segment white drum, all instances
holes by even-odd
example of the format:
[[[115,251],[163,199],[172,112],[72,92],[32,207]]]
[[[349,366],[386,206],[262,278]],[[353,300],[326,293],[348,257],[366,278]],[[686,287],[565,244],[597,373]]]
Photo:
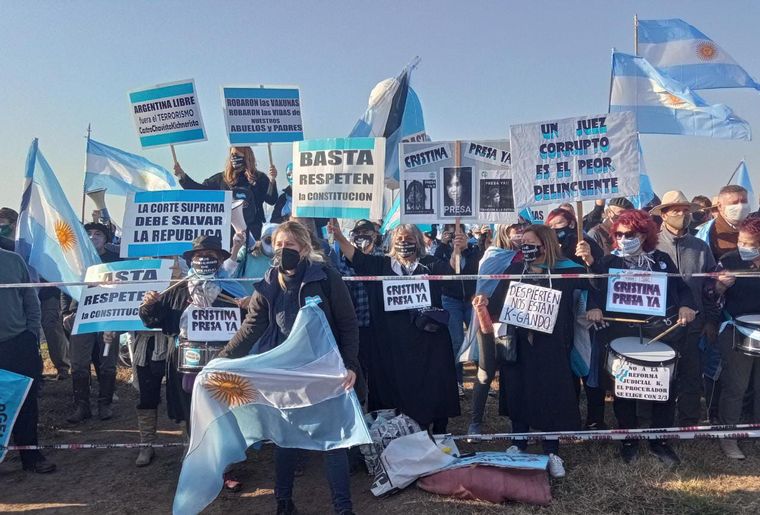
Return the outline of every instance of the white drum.
[[[614,340],[610,343],[606,363],[606,367],[614,381],[614,395],[619,398],[655,401],[667,401],[670,396],[670,387],[675,377],[678,354],[668,345],[659,341],[650,343],[648,339],[642,340],[638,337],[622,337]]]
[[[751,314],[737,317],[734,321],[733,349],[752,357],[760,357],[760,314]]]

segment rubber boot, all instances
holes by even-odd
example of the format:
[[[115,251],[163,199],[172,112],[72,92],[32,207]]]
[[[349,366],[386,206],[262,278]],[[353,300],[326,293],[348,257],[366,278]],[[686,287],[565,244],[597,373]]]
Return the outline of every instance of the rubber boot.
[[[80,423],[85,420],[91,418],[91,414],[89,397],[90,393],[90,379],[89,374],[74,373],[72,376],[73,391],[75,410],[66,420],[70,423]]]
[[[98,409],[98,413],[100,420],[108,420],[113,417],[112,404],[115,385],[116,375],[115,374],[104,374],[106,373],[100,375],[99,382]]]
[[[140,443],[145,444],[152,444],[156,442],[157,420],[157,409],[137,409],[137,415],[138,425],[140,436]],[[141,467],[149,465],[154,457],[154,449],[151,447],[142,447],[135,462],[136,466]]]

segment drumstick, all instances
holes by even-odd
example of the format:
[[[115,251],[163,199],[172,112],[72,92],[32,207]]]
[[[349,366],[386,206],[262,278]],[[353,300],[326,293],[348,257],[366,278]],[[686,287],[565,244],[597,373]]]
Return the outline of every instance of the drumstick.
[[[654,342],[659,340],[664,337],[668,334],[683,326],[680,326],[682,325],[676,323],[671,327],[659,334],[649,341],[646,345],[648,345]]]
[[[178,286],[185,283],[186,282],[196,274],[191,274],[186,277],[180,280],[179,280],[158,294],[160,296],[162,296],[170,291],[174,289]]]
[[[238,305],[236,299],[223,293],[218,294],[218,298],[229,303],[231,303],[237,306]]]
[[[643,324],[647,323],[647,322],[643,320],[633,319],[619,318],[609,317],[603,317],[602,320],[607,321],[626,323],[630,323]]]

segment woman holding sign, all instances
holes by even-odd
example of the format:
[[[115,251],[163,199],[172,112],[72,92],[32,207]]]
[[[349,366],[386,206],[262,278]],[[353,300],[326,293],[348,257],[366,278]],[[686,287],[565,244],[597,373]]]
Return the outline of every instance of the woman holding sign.
[[[248,230],[257,240],[260,236],[262,227],[266,220],[264,212],[263,203],[274,205],[278,198],[276,181],[277,171],[274,165],[270,165],[269,176],[257,170],[255,155],[250,147],[234,147],[229,148],[229,154],[223,171],[209,177],[200,184],[187,175],[178,162],[175,163],[174,172],[178,178],[181,186],[185,189],[214,190],[233,190],[233,199],[244,199],[243,211]]]
[[[613,253],[602,258],[602,273],[614,274],[608,281],[599,281],[607,300],[604,317],[660,321],[668,311],[673,312],[679,325],[685,325],[694,320],[695,314],[694,303],[691,291],[679,275],[663,278],[667,286],[663,288],[645,285],[643,279],[623,281],[615,273],[626,270],[678,274],[678,269],[668,254],[656,249],[658,241],[658,228],[649,214],[641,210],[625,210],[610,227],[613,238]],[[614,402],[614,411],[620,428],[629,429],[638,427],[636,397],[623,398],[616,395]],[[651,428],[671,427],[674,419],[675,392],[670,391],[667,401],[648,401],[652,406]],[[613,322],[610,327],[597,333],[613,345],[615,340],[625,337],[640,336],[638,324]],[[680,460],[665,440],[650,440],[650,449],[660,460],[669,465],[677,464]],[[638,441],[624,441],[620,455],[627,464],[633,462],[638,457]],[[652,338],[670,325],[669,321],[662,325],[649,330],[644,334]],[[589,310],[589,318],[597,323],[602,321],[602,311],[598,310]],[[682,330],[666,340],[677,345],[686,336]],[[661,306],[662,315],[653,317],[655,306]],[[643,295],[645,291],[652,295]]]
[[[584,269],[564,258],[554,230],[544,225],[531,225],[523,232],[521,246],[523,261],[510,264],[503,274],[547,274],[547,279],[514,281],[510,280],[500,281],[490,298],[480,294],[473,299],[473,305],[477,310],[486,305],[492,320],[508,324],[507,336],[516,347],[516,355],[510,363],[502,363],[499,370],[500,382],[500,414],[510,416],[513,432],[527,432],[531,429],[546,431],[572,431],[582,428],[574,377],[570,364],[570,353],[573,345],[574,315],[574,290],[588,291],[590,308],[598,305],[595,291],[586,279],[551,279],[551,273],[584,273]],[[554,477],[563,477],[565,473],[562,460],[557,456],[559,441],[544,440],[544,451],[550,455],[549,472]],[[519,441],[514,451],[527,448],[527,441]]]
[[[435,281],[372,281],[365,283],[368,293],[372,329],[375,333],[375,342],[382,343],[382,347],[373,350],[368,366],[372,387],[371,409],[391,408],[400,410],[425,428],[431,427],[436,434],[445,433],[449,418],[460,415],[453,351],[448,326],[448,313],[441,308],[440,283]],[[419,261],[426,256],[423,235],[415,225],[399,225],[391,234],[391,250],[387,256],[368,255],[358,251],[342,233],[334,218],[329,226],[346,259],[350,262],[357,275],[408,276],[432,274],[433,270]],[[466,242],[461,234],[461,244]]]

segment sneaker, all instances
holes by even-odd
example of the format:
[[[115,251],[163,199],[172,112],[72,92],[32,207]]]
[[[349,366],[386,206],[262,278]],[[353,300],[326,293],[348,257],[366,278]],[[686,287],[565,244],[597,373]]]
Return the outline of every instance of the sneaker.
[[[607,430],[608,426],[603,422],[590,422],[586,424],[585,429],[588,431],[592,431]]]
[[[37,473],[42,474],[51,473],[56,470],[56,465],[48,461],[44,458],[42,458],[35,462],[30,464],[26,464],[22,466],[23,470]]]
[[[669,467],[677,466],[681,461],[675,452],[666,441],[650,441],[650,452],[658,458],[664,464]]]
[[[620,453],[621,457],[626,464],[630,464],[634,462],[638,459],[638,442],[624,442],[621,448]]]
[[[522,452],[518,447],[517,445],[513,445],[506,449],[505,453],[509,455],[509,454],[513,455],[515,454],[519,454]]]
[[[498,392],[497,390],[489,389],[487,396],[490,397],[494,398],[498,397]]]
[[[739,447],[736,439],[720,439],[719,442],[721,449],[726,456],[731,459],[740,460],[744,460],[745,456]]]
[[[291,498],[286,500],[278,500],[277,503],[277,512],[276,510],[277,515],[297,515],[298,512]]]
[[[554,478],[564,478],[566,474],[562,459],[558,456],[554,454],[549,454],[548,467],[548,471],[550,476]]]
[[[482,434],[481,431],[481,424],[473,422],[469,426],[467,432],[468,435],[478,435]],[[480,439],[468,438],[466,440],[467,443],[479,443]]]
[[[465,391],[463,385],[464,384],[458,384],[458,394],[459,398],[464,398],[465,396]]]

